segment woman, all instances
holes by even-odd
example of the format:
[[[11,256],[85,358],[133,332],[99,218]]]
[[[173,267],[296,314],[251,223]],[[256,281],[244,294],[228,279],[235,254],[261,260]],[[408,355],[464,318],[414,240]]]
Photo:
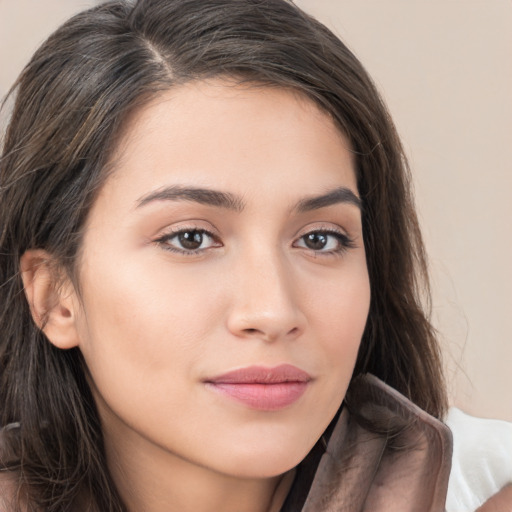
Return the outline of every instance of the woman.
[[[450,467],[451,440],[448,429],[439,421],[447,407],[436,341],[421,304],[428,289],[423,248],[409,190],[407,165],[394,127],[368,75],[347,48],[324,27],[286,1],[139,0],[107,2],[68,21],[38,50],[15,85],[16,103],[6,135],[1,164],[1,238],[0,389],[4,510],[202,511],[443,510]]]

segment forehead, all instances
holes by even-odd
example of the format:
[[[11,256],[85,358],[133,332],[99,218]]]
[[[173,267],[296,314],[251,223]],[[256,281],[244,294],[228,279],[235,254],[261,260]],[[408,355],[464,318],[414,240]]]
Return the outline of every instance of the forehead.
[[[131,180],[132,194],[152,186],[175,184],[188,184],[233,189],[242,186],[246,191],[275,186],[277,182],[288,183],[289,192],[300,182],[317,183],[320,189],[339,185],[340,181],[356,190],[353,153],[347,139],[329,115],[303,94],[288,89],[250,84],[238,84],[221,79],[188,83],[160,94],[133,114],[127,122],[114,155],[114,180],[119,187],[121,181]]]

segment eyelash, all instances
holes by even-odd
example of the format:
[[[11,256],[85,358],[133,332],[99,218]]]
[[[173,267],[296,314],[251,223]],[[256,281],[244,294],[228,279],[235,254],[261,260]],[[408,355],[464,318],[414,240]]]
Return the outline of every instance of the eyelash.
[[[215,235],[208,230],[196,228],[182,228],[165,234],[154,241],[165,250],[187,256],[192,256],[203,253],[210,248],[220,247],[221,243]],[[323,256],[342,255],[350,249],[354,248],[355,244],[354,240],[345,234],[333,229],[322,228],[309,231],[302,235],[294,242],[293,246],[297,248],[305,249],[316,256],[320,255]],[[186,233],[190,233],[199,234],[204,237],[205,235],[212,240],[212,245],[206,248],[190,249],[180,248],[172,246],[169,242],[174,239]],[[336,239],[338,247],[327,251],[311,249],[306,246],[297,247],[298,241],[304,241],[306,237],[312,235],[332,237]]]
[[[317,250],[306,247],[299,247],[314,253],[315,256],[320,255],[322,256],[343,255],[349,250],[356,247],[355,241],[347,235],[334,229],[328,228],[321,228],[319,229],[315,229],[300,236],[297,240],[300,241],[305,240],[306,237],[312,235],[321,235],[334,237],[337,241],[338,247],[327,251]]]
[[[189,228],[181,228],[175,231],[172,231],[163,235],[154,241],[158,244],[165,250],[187,256],[191,256],[199,254],[210,248],[198,249],[180,249],[180,248],[171,246],[169,242],[180,235],[187,233],[192,233],[199,234],[202,236],[206,235],[208,237],[213,241],[213,244],[220,243],[215,235],[208,230],[193,227]],[[212,245],[212,247],[218,247],[221,245]]]

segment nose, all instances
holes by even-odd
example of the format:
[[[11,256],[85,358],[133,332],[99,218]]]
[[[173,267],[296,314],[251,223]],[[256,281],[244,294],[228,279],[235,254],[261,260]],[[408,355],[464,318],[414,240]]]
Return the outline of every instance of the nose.
[[[277,254],[260,255],[253,255],[236,265],[232,273],[233,298],[227,321],[229,331],[238,337],[260,339],[267,342],[272,342],[282,339],[294,339],[301,335],[305,328],[306,318],[301,308],[297,283],[292,274],[292,270],[289,263]]]

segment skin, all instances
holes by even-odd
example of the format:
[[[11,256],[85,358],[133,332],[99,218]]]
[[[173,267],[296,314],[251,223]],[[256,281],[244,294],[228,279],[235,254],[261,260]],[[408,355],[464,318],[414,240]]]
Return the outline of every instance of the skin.
[[[476,512],[512,512],[512,482],[504,487],[496,494],[488,500],[480,507],[478,508]]]
[[[79,293],[69,281],[59,288],[53,287],[46,254],[38,250],[26,254],[22,263],[27,293],[36,320],[48,313],[45,331],[50,341],[61,348],[79,347],[84,356],[102,422],[110,471],[130,511],[258,512],[279,510],[292,482],[294,468],[312,448],[340,407],[351,377],[368,312],[370,293],[359,206],[345,192],[358,196],[353,157],[349,144],[330,118],[306,98],[287,90],[238,85],[219,80],[187,84],[162,94],[130,118],[114,157],[115,169],[101,191],[88,217],[78,269]],[[272,367],[287,362],[312,376],[304,394],[294,403],[276,411],[259,411],[210,390],[204,379],[252,365]],[[166,186],[219,190],[235,198],[229,208],[186,199],[161,197]],[[303,210],[298,206],[314,196],[322,196],[341,187],[344,191],[333,204]],[[178,231],[203,232],[201,245],[194,253],[180,245]],[[308,246],[304,235],[325,233],[320,245]]]

